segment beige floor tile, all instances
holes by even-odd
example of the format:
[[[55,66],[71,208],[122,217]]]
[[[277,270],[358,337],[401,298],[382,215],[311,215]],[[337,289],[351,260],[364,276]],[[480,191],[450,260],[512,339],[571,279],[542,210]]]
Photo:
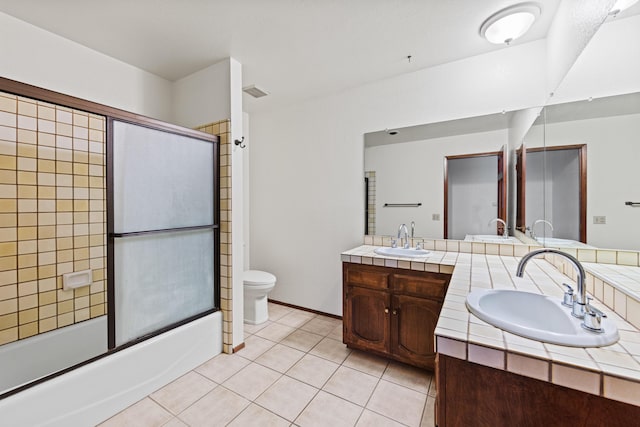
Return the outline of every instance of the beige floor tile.
[[[218,355],[196,368],[195,371],[214,381],[219,384],[225,381],[237,372],[249,364],[250,361],[237,355],[230,355],[222,353]]]
[[[194,404],[177,416],[191,427],[208,427],[214,425],[225,425],[231,421],[247,407],[250,403],[249,401],[228,390],[223,387],[217,387]],[[137,426],[142,426],[142,424],[137,424]]]
[[[337,370],[322,389],[325,391],[361,406],[365,406],[377,384],[380,378],[378,378],[350,368],[341,366]]]
[[[361,407],[325,392],[320,391],[295,421],[296,425],[302,427],[350,427],[355,425],[362,411]]]
[[[336,363],[342,363],[351,352],[344,344],[337,341],[327,338],[325,338],[317,344],[309,353],[332,361]]]
[[[323,337],[319,335],[308,332],[298,329],[283,339],[280,343],[288,346],[302,351],[307,352],[312,349],[315,345],[323,339]]]
[[[313,319],[312,319],[300,327],[300,329],[310,332],[325,336],[331,332],[337,325],[336,320],[325,316],[319,316]]]
[[[410,388],[421,393],[427,394],[433,377],[433,374],[425,370],[408,365],[396,362],[390,362],[383,375],[382,379]]]
[[[290,312],[294,309],[278,304],[268,303],[268,307],[269,319],[270,321],[274,321],[279,319]]]
[[[152,399],[174,414],[178,414],[216,387],[216,383],[193,371],[191,371],[150,395]]]
[[[337,369],[339,365],[335,363],[314,355],[307,354],[286,373],[286,375],[299,380],[318,388],[322,387]]]
[[[305,355],[305,353],[287,346],[279,344],[276,344],[275,346],[268,350],[255,360],[255,362],[279,372],[284,373],[290,369],[294,365]]]
[[[435,397],[428,396],[426,401],[425,408],[423,412],[422,420],[420,426],[423,427],[435,427]]]
[[[387,359],[382,358],[372,354],[357,350],[353,350],[344,362],[343,365],[380,378],[383,374],[389,363]]]
[[[245,339],[245,347],[241,350],[234,354],[242,357],[249,360],[254,360],[276,344],[274,342],[260,337],[256,335],[253,335]]]
[[[102,427],[136,427],[141,426],[150,427],[161,426],[165,423],[173,418],[173,415],[151,399],[147,397],[122,411],[99,425]]]
[[[177,418],[173,418],[167,423],[162,425],[162,427],[189,427],[189,426]]]
[[[268,326],[257,332],[254,336],[258,336],[262,338],[267,339],[274,342],[278,342],[280,341],[290,334],[295,331],[295,328],[277,323],[274,322]]]
[[[289,377],[283,376],[261,395],[257,398],[256,403],[276,414],[290,421],[296,420],[296,418],[314,397],[319,390],[309,385]]]
[[[341,325],[337,325],[327,336],[327,337],[342,342],[343,340],[343,326]]]
[[[253,324],[244,323],[244,328],[245,336],[251,335],[254,334],[265,327],[271,324],[272,322],[268,320],[260,324],[255,325]]]
[[[277,323],[283,324],[294,328],[298,328],[305,324],[314,318],[316,315],[312,313],[299,310],[294,310],[277,320]]]
[[[274,383],[281,375],[280,373],[255,363],[251,363],[233,376],[228,380],[223,383],[225,387],[250,400],[254,400],[256,398]]]
[[[365,409],[359,419],[355,427],[403,427],[403,425],[383,416],[373,412]]]
[[[413,390],[381,379],[375,390],[366,407],[368,409],[392,419],[403,424],[416,427],[420,425],[426,399],[426,395]]]
[[[255,404],[251,404],[227,426],[232,427],[287,427],[291,424],[284,419]]]

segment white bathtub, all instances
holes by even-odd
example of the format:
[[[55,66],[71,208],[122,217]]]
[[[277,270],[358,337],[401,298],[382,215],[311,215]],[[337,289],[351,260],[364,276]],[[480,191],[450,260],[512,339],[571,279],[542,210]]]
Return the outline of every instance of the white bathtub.
[[[84,427],[98,424],[123,409],[218,354],[222,352],[222,312],[216,312],[99,360],[4,399],[0,401],[1,424],[14,427],[25,426],[31,427],[38,426]]]
[[[67,368],[104,353],[107,351],[107,316],[101,317],[89,320],[12,343],[0,346],[0,364],[2,371],[0,378],[0,392],[4,392],[35,380],[41,377]]]

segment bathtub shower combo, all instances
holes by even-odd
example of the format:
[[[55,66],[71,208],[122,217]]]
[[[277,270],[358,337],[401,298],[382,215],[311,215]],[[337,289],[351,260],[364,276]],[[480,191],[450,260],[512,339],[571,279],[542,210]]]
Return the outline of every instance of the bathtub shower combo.
[[[107,243],[107,314],[0,346],[0,410],[7,425],[87,425],[96,423],[222,351],[222,318],[219,308],[219,145],[218,138],[114,110],[114,115],[106,114],[106,175],[107,229],[104,235]],[[39,409],[33,412],[34,401]]]

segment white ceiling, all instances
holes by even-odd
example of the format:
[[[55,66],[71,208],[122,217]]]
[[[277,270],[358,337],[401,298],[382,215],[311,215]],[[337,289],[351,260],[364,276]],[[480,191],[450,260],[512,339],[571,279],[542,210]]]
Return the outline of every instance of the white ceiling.
[[[262,99],[244,98],[245,110],[256,111],[341,91],[348,88],[428,67],[508,47],[492,45],[479,36],[479,27],[488,16],[519,0],[210,0],[0,0],[0,11],[172,81],[181,78],[230,56],[243,63],[243,85],[254,84],[271,93]],[[560,0],[537,0],[543,10],[541,16],[527,35],[512,44],[521,44],[545,37]]]

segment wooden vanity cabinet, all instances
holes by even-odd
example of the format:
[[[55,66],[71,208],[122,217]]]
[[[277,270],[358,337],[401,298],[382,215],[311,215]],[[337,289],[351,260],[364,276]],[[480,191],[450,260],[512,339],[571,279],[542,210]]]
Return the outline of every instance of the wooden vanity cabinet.
[[[433,370],[435,357],[434,331],[451,275],[444,274],[348,263],[343,263],[343,341],[348,347],[371,352],[416,366]]]

